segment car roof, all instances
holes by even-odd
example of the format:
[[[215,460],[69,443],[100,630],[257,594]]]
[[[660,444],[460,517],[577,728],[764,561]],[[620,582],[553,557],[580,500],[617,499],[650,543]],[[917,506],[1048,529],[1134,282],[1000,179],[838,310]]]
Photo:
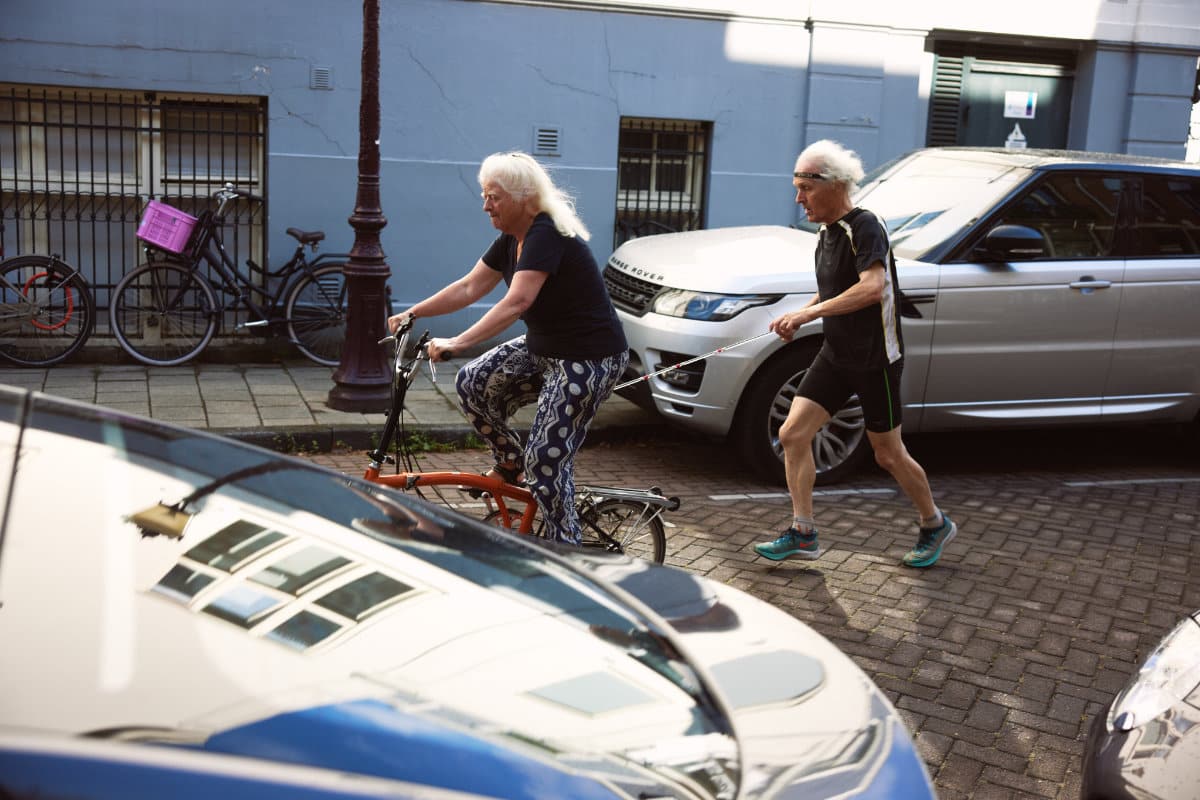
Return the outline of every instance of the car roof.
[[[1189,173],[1200,173],[1200,165],[1189,162],[1136,154],[1123,154],[1093,151],[1036,148],[1014,149],[999,147],[954,147],[924,148],[915,152],[945,151],[966,154],[976,153],[992,159],[1011,162],[1012,166],[1036,169],[1052,169],[1075,168],[1082,166],[1094,166],[1108,169],[1149,168],[1179,170]]]

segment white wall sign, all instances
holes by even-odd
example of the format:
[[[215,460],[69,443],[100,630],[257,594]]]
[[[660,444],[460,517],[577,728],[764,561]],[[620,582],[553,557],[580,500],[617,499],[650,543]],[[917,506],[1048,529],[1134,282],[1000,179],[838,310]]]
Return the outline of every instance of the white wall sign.
[[[1005,91],[1005,103],[1004,118],[1033,119],[1035,116],[1037,100],[1037,92],[1023,91]]]

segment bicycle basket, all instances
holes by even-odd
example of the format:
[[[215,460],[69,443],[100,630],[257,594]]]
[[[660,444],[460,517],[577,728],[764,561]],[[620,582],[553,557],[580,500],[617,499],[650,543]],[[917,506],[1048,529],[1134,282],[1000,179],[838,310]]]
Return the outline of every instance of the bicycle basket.
[[[181,253],[185,248],[198,219],[160,201],[150,200],[136,233],[138,238],[161,249],[174,253]]]

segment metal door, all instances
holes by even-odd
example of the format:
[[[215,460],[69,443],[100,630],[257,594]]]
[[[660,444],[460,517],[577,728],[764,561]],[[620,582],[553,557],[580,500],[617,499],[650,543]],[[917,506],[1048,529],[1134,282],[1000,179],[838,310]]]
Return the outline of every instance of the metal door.
[[[962,124],[960,130],[960,144],[968,146],[1013,146],[1016,138],[1018,147],[1066,149],[1073,78],[1061,68],[1051,65],[1023,64],[975,59],[968,59],[966,78],[961,101]]]
[[[937,45],[933,86],[926,138],[927,145],[1018,146],[1046,148],[1066,148],[1074,71],[1074,53],[1065,51],[978,45],[956,42],[942,42]]]

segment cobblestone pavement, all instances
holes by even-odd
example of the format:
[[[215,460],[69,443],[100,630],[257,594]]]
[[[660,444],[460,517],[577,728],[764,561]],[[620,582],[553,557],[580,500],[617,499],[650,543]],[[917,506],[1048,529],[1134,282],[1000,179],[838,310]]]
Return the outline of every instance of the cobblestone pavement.
[[[817,517],[826,554],[814,562],[768,563],[752,555],[751,543],[774,536],[791,514],[786,493],[751,476],[718,444],[692,441],[666,432],[586,447],[577,464],[580,481],[642,487],[656,484],[684,501],[669,530],[668,562],[741,588],[807,622],[842,648],[888,693],[914,733],[942,800],[1005,798],[1078,798],[1081,757],[1088,723],[1181,615],[1200,606],[1200,477],[1194,440],[1187,445],[1170,429],[1066,434],[1006,434],[912,437],[908,446],[929,473],[939,503],[956,519],[961,531],[935,568],[911,570],[898,563],[916,537],[912,510],[884,473],[869,469],[847,484],[818,490]],[[487,460],[482,452],[423,455],[423,468],[482,469]],[[314,460],[354,475],[366,462],[358,452],[315,455]]]

